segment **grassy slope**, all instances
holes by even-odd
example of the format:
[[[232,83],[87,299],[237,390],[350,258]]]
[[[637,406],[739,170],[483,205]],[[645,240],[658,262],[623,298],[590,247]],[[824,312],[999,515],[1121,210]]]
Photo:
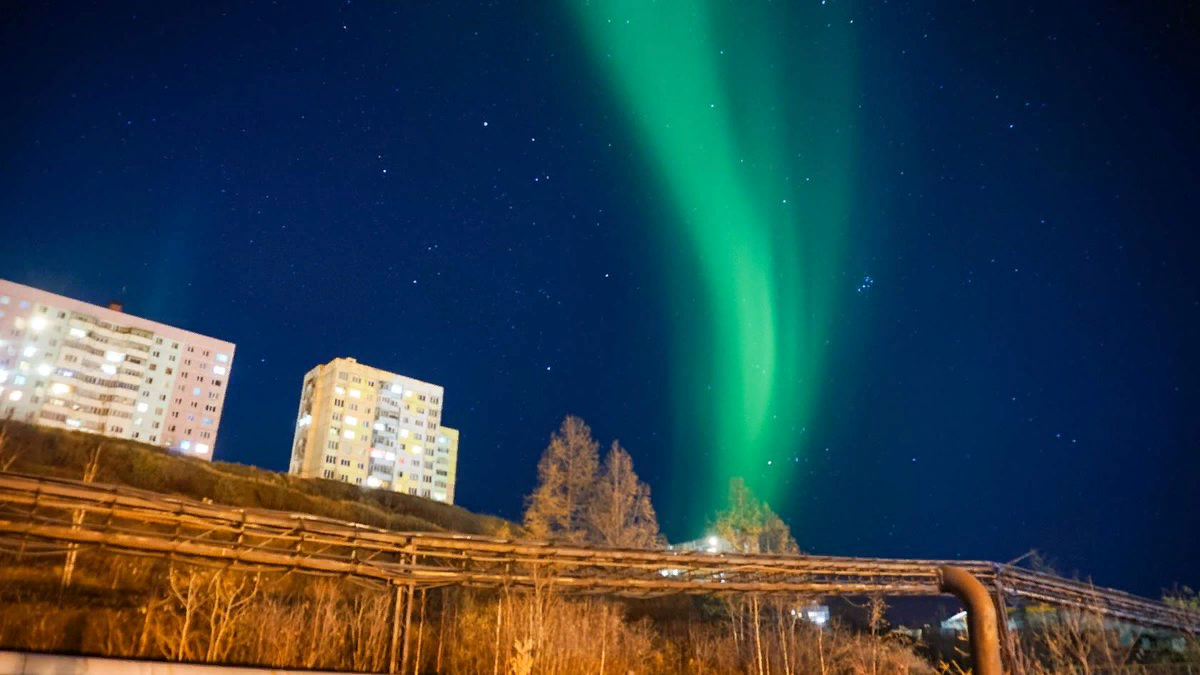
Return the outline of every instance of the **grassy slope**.
[[[9,471],[81,480],[90,454],[102,443],[100,460],[95,482],[117,484],[231,506],[272,509],[311,514],[403,531],[448,531],[510,537],[518,532],[518,527],[498,517],[473,514],[463,508],[405,494],[381,490],[370,490],[336,481],[301,478],[238,464],[205,461],[168,454],[156,447],[131,441],[108,439],[84,433],[42,428],[8,421],[0,432],[0,466],[5,458],[17,457]]]

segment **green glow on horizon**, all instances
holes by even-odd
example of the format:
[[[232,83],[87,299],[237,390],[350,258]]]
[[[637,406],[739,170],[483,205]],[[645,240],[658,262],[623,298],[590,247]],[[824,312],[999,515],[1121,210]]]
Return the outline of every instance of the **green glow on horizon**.
[[[773,4],[760,0],[570,0],[594,61],[607,80],[636,135],[643,160],[658,179],[672,216],[661,233],[669,275],[676,279],[670,309],[679,313],[673,338],[675,423],[688,446],[674,449],[679,468],[692,474],[672,483],[673,501],[685,501],[693,514],[708,514],[724,497],[730,476],[743,476],[765,502],[787,502],[784,481],[795,473],[794,456],[803,451],[804,431],[816,413],[836,283],[843,283],[838,262],[846,228],[854,113],[849,20],[843,10],[817,1]],[[689,304],[692,288],[700,292],[696,307]]]

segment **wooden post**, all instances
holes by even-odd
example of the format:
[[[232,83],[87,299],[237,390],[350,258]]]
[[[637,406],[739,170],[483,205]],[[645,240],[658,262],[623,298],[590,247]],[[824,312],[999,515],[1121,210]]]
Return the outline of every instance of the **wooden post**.
[[[390,634],[389,665],[388,674],[395,675],[398,671],[398,665],[397,661],[398,651],[398,644],[400,636],[400,620],[401,588],[399,584],[393,584],[392,611],[392,622]]]
[[[420,593],[421,598],[420,603],[420,614],[418,618],[418,632],[416,638],[417,642],[413,673],[416,675],[419,673],[422,644],[425,609],[426,590],[422,589]]]
[[[400,672],[406,672],[409,658],[409,646],[410,642],[409,637],[411,625],[413,603],[414,585],[411,583],[407,585],[407,592],[405,616],[405,623],[403,635],[403,640]]]

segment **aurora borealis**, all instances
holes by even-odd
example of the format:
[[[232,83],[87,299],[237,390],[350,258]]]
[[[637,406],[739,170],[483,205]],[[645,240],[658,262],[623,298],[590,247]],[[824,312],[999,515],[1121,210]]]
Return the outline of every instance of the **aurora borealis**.
[[[680,442],[674,450],[681,474],[699,478],[673,487],[674,504],[684,498],[689,512],[701,517],[719,502],[731,477],[744,476],[769,503],[788,499],[782,484],[798,454],[806,451],[803,434],[815,414],[851,194],[851,157],[855,140],[853,43],[845,14],[831,3],[751,3],[722,1],[569,0],[598,70],[608,79],[656,181],[647,189],[662,193],[671,206],[669,222],[660,223],[658,250],[681,292],[668,303],[675,311],[672,337],[674,420]]]
[[[1200,349],[1200,269],[1195,262],[1197,24],[1181,5],[1090,0],[1038,3],[823,0],[440,0],[436,2],[118,3],[16,3],[0,27],[7,112],[0,200],[2,278],[101,305],[120,299],[129,313],[238,343],[214,458],[286,471],[302,373],[341,356],[445,386],[445,419],[461,425],[457,501],[470,510],[519,520],[542,452],[566,414],[584,418],[601,441],[619,440],[650,490],[665,536],[674,543],[701,536],[732,475],[740,475],[787,523],[804,551],[834,555],[1008,560],[1034,547],[1104,584],[1152,595],[1175,582],[1200,585],[1184,534],[1200,531]]]

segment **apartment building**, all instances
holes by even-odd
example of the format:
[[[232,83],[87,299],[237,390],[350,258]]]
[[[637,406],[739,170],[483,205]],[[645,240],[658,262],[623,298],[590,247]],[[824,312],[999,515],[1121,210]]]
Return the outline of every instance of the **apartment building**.
[[[0,417],[147,443],[211,461],[234,357],[234,344],[124,313],[118,303],[102,307],[0,279]]]
[[[459,432],[440,424],[445,399],[443,387],[358,363],[354,358],[338,358],[310,370],[304,378],[288,472],[300,476],[332,479],[372,488],[389,489],[453,504]]]

